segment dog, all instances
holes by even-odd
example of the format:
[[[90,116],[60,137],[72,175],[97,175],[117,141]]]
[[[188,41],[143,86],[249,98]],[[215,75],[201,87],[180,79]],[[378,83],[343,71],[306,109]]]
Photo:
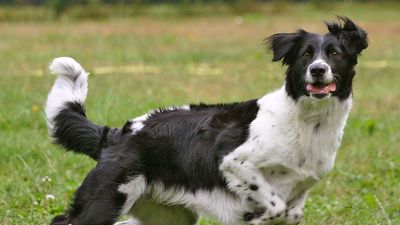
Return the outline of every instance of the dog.
[[[352,84],[358,57],[368,46],[367,33],[347,17],[338,17],[338,21],[327,23],[328,32],[322,35],[301,30],[293,33],[277,33],[266,39],[266,43],[273,52],[273,61],[281,61],[287,68],[285,81],[283,87],[260,98],[242,102],[225,104],[201,104],[158,109],[128,121],[121,129],[93,124],[85,115],[84,103],[87,94],[88,74],[74,59],[66,57],[56,58],[50,66],[50,70],[58,76],[48,96],[45,111],[50,135],[56,143],[68,150],[86,155],[97,161],[97,165],[91,170],[75,193],[73,201],[67,211],[51,220],[53,225],[109,225],[113,224],[176,225],[195,224],[198,216],[206,216],[227,225],[244,223],[253,225],[264,224],[298,224],[302,219],[305,202],[311,187],[329,172],[334,166],[335,157],[352,104]],[[132,214],[135,218],[122,222],[117,221],[125,214]]]

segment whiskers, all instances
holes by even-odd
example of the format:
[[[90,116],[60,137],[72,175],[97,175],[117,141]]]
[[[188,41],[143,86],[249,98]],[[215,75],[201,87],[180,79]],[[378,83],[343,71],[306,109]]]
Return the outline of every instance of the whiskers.
[[[300,78],[298,85],[299,83],[299,86],[305,86],[310,82],[307,81],[305,76],[301,76],[301,80]]]
[[[338,74],[332,73],[333,79],[333,80],[336,84],[337,86],[339,83],[342,79],[340,75]]]

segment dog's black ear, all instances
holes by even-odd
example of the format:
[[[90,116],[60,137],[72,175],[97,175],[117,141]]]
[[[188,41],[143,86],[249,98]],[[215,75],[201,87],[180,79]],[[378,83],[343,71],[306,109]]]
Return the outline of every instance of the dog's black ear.
[[[281,33],[275,34],[265,39],[266,43],[273,52],[273,57],[272,61],[277,61],[282,60],[282,63],[288,65],[290,64],[296,59],[298,50],[299,50],[299,43],[301,42],[302,38],[307,32],[303,30],[299,30],[298,32],[294,33]]]
[[[339,22],[326,23],[328,29],[330,33],[337,37],[346,51],[351,55],[357,56],[365,49],[368,47],[368,42],[367,33],[353,22],[353,21],[346,17],[342,17],[338,16]]]

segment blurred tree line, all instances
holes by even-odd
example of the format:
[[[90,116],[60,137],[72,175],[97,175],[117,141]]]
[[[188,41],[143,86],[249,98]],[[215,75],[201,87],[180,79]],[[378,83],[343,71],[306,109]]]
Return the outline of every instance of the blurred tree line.
[[[32,11],[14,10],[9,9],[22,6],[27,6],[35,8],[45,8],[51,11],[56,18],[66,14],[67,11],[71,8],[84,8],[81,13],[75,13],[76,17],[98,18],[102,18],[109,13],[104,10],[104,8],[110,9],[113,5],[120,7],[129,8],[130,12],[128,13],[138,13],[143,7],[160,4],[177,6],[182,14],[192,15],[195,14],[196,7],[191,6],[200,5],[208,6],[223,5],[228,6],[230,10],[235,12],[257,10],[259,5],[265,3],[274,3],[276,10],[280,10],[285,3],[295,2],[312,3],[317,6],[321,6],[325,7],[330,4],[345,2],[383,2],[378,0],[315,0],[0,0],[0,21],[3,20],[28,20],[36,17],[39,18],[46,18],[45,13],[39,12],[35,14]],[[30,12],[26,15],[22,15],[26,12]],[[126,6],[133,6],[131,7],[124,7]],[[7,7],[1,7],[2,6],[9,6]],[[20,11],[19,13],[15,11]]]
[[[107,4],[151,4],[164,3],[177,4],[198,3],[202,4],[213,3],[220,3],[243,2],[271,2],[275,0],[0,0],[0,5],[45,5],[53,2],[57,2],[57,4],[64,4],[68,5],[81,4],[87,4],[93,2]],[[323,0],[282,0],[288,2],[330,2]],[[381,2],[378,0],[355,0],[355,2]]]

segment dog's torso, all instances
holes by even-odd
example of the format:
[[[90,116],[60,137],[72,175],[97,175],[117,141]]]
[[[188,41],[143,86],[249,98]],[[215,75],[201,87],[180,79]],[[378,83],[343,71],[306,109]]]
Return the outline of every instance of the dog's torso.
[[[346,120],[351,107],[351,99],[344,101],[340,101],[336,99],[325,99],[318,103],[304,99],[300,99],[301,103],[297,104],[290,98],[282,88],[257,100],[258,109],[248,127],[248,133],[246,139],[236,142],[236,147],[229,149],[225,149],[221,152],[215,152],[220,150],[204,143],[189,143],[193,146],[185,145],[186,141],[182,140],[180,144],[189,148],[183,151],[201,155],[198,151],[206,152],[216,158],[215,165],[203,165],[209,168],[217,167],[226,158],[236,158],[239,162],[242,158],[262,171],[264,177],[281,198],[289,204],[301,195],[308,192],[312,185],[333,168],[336,151],[339,146]],[[161,203],[171,205],[182,205],[195,211],[197,214],[215,218],[226,224],[237,224],[248,207],[247,200],[234,195],[224,183],[222,173],[218,170],[214,170],[202,175],[216,177],[213,184],[200,184],[196,187],[187,187],[178,183],[158,182],[153,182],[146,195]],[[155,136],[172,132],[160,129],[162,121],[157,117],[145,115],[132,120],[133,137],[142,132],[151,132],[158,129]],[[192,184],[205,178],[188,174],[188,171],[180,171],[191,178],[188,182]],[[169,111],[189,111],[194,109],[186,106],[181,108],[173,108],[155,114],[169,113]],[[206,113],[201,121],[205,127],[209,127],[213,118],[206,118]],[[229,124],[222,129],[212,131],[219,132],[215,136],[220,137],[223,132],[229,131]],[[242,132],[234,133],[233,131],[231,138],[236,140],[243,136]],[[176,120],[187,120],[183,114],[180,118],[175,115]],[[152,118],[157,120],[157,125],[153,125]],[[192,164],[194,170],[196,170],[196,164]],[[194,131],[187,130],[188,135]],[[209,128],[202,132],[210,132]],[[210,114],[214,118],[217,114]],[[192,127],[200,131],[201,128]],[[203,181],[210,181],[209,177]],[[250,117],[255,113],[249,113]],[[247,174],[250,178],[253,174]],[[196,161],[201,158],[195,157]],[[188,170],[190,166],[183,169]]]

